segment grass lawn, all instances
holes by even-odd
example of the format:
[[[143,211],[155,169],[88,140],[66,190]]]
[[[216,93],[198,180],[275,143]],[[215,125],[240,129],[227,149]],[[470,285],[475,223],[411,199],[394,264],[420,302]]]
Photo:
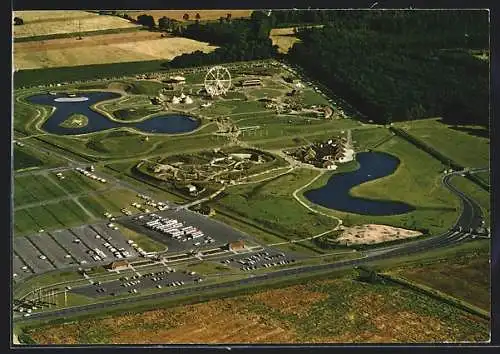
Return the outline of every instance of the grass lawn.
[[[216,202],[216,204],[241,216],[249,219],[267,228],[277,231],[289,239],[315,235],[334,227],[338,223],[333,219],[309,212],[293,198],[292,194],[294,190],[302,186],[312,179],[316,172],[304,168],[291,173],[257,184],[246,185],[231,187],[225,191],[225,196]]]
[[[488,227],[490,224],[490,207],[491,195],[486,191],[475,183],[464,177],[460,176],[455,176],[450,182],[459,189],[478,203],[482,211],[485,223]]]
[[[185,267],[187,270],[196,272],[200,275],[208,275],[224,273],[235,273],[239,271],[228,266],[215,261],[201,261],[199,262],[186,264]]]
[[[52,271],[54,272],[49,272],[36,276],[32,277],[27,280],[15,285],[13,291],[15,298],[22,296],[33,289],[45,286],[52,284],[80,279],[83,279],[83,276],[76,271]]]
[[[219,211],[211,218],[222,222],[238,230],[250,235],[261,243],[266,244],[280,243],[286,241],[286,237],[283,235],[277,235],[263,230],[243,221],[241,216],[237,216],[239,219],[229,216],[230,211],[224,210],[225,216]],[[305,248],[302,244],[304,243],[288,244],[281,245],[276,247],[286,251],[290,251],[306,255],[317,255],[323,251],[309,242],[304,242],[306,246]]]
[[[132,230],[121,225],[120,229],[121,233],[125,236],[125,238],[129,240],[133,240],[136,244],[147,252],[163,251],[167,249],[167,246],[160,243],[150,238],[145,235],[138,233]]]
[[[490,180],[491,176],[490,172],[477,172],[479,173],[475,173],[475,175],[485,182],[487,185],[491,185]]]
[[[14,170],[19,170],[29,168],[42,166],[44,164],[43,161],[32,155],[31,155],[24,151],[16,148],[14,148],[13,157],[13,164]]]
[[[356,151],[362,151],[373,148],[377,144],[381,142],[392,135],[390,131],[386,128],[375,127],[370,129],[356,129],[352,130],[352,137],[354,146]]]
[[[305,90],[301,93],[302,97],[302,102],[306,105],[330,105],[330,104],[326,98],[312,90]]]
[[[399,123],[395,123],[395,125],[405,130],[413,136],[421,140],[447,157],[466,167],[489,167],[490,157],[489,151],[490,147],[490,142],[488,138],[476,136],[467,132],[469,129],[478,133],[483,130],[475,127],[458,128],[454,129],[450,126],[440,122],[439,119],[428,119],[409,122]]]

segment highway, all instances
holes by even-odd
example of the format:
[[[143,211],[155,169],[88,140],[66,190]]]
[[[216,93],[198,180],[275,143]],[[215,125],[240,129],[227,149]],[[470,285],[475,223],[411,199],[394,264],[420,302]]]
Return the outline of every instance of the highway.
[[[185,288],[171,291],[140,296],[131,296],[126,298],[50,311],[35,313],[26,319],[20,317],[19,320],[45,319],[67,317],[86,311],[106,309],[116,305],[133,304],[139,301],[169,298],[175,298],[197,294],[216,289],[229,289],[235,286],[254,284],[267,280],[313,272],[333,270],[348,267],[353,267],[379,260],[408,255],[451,245],[461,242],[471,237],[470,229],[481,225],[481,210],[477,203],[455,188],[449,181],[460,172],[454,172],[444,176],[442,181],[444,185],[460,198],[462,203],[462,212],[452,229],[444,234],[398,245],[379,248],[367,251],[366,257],[327,264],[315,265],[278,270],[271,273],[256,275],[246,279],[199,286],[192,288]],[[462,227],[462,231],[458,231],[458,227]]]

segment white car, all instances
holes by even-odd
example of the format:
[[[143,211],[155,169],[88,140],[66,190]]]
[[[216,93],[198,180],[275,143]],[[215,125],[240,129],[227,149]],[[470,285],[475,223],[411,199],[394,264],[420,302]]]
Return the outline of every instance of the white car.
[[[43,260],[45,260],[47,257],[44,255],[40,255],[39,258]]]

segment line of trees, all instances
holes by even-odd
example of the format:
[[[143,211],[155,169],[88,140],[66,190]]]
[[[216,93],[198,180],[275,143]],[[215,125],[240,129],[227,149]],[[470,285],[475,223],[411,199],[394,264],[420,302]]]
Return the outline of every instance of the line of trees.
[[[330,21],[322,28],[302,28],[298,32],[301,42],[294,44],[288,54],[290,60],[301,66],[312,76],[325,84],[355,106],[371,120],[381,123],[437,116],[443,116],[446,122],[460,124],[479,124],[488,127],[489,99],[489,63],[474,58],[469,52],[473,49],[489,48],[487,11],[326,11]]]

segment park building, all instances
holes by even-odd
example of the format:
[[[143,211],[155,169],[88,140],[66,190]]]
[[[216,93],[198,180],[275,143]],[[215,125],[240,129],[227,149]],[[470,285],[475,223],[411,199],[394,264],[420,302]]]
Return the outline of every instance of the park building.
[[[249,80],[244,80],[240,81],[241,86],[245,87],[252,86],[260,86],[261,84],[261,80],[259,79],[247,79]]]
[[[186,81],[185,77],[181,76],[172,76],[169,78],[171,82],[179,84],[181,83],[185,83]]]
[[[118,270],[122,270],[127,269],[129,268],[129,264],[127,260],[116,260],[105,266],[106,269],[115,271]]]

